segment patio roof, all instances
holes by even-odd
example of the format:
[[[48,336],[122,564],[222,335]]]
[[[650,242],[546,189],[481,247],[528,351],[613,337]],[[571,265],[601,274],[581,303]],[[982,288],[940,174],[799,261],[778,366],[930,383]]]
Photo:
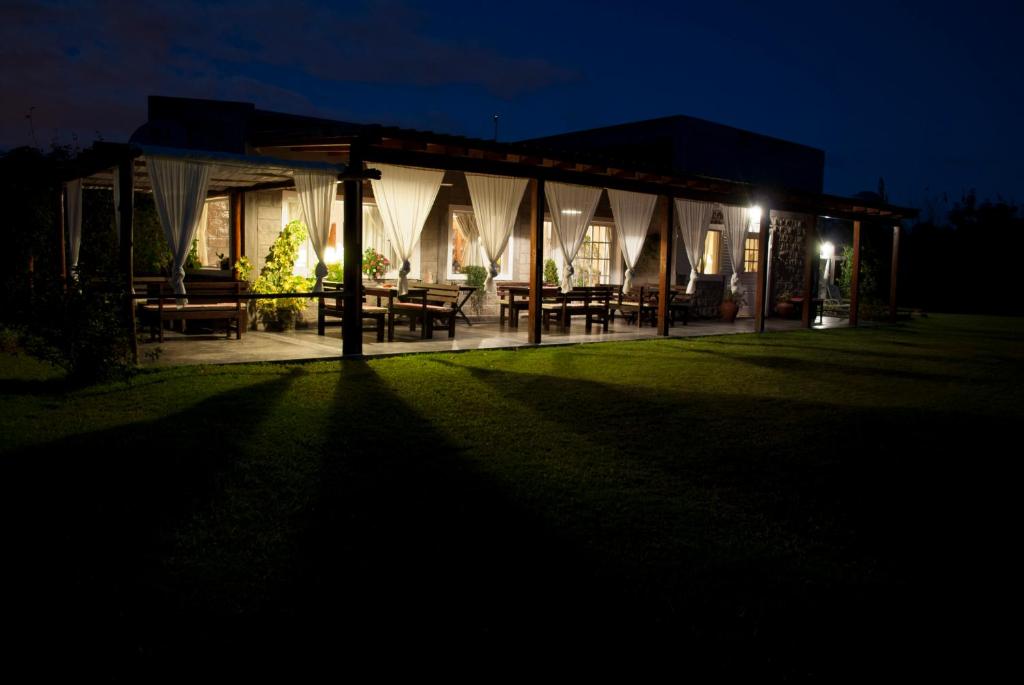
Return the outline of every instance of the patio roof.
[[[365,161],[534,178],[698,199],[741,206],[765,202],[773,209],[857,220],[895,221],[916,216],[919,210],[871,200],[758,185],[739,181],[671,171],[667,168],[638,168],[637,161],[617,158],[590,151],[572,151],[545,146],[544,140],[507,143],[378,124],[360,124],[266,111],[255,109],[249,122],[248,142],[255,149],[276,154],[337,156],[346,160],[356,146]]]
[[[210,195],[225,194],[233,190],[254,190],[293,186],[296,171],[327,171],[344,178],[347,168],[346,164],[282,159],[261,155],[245,155],[226,152],[177,148],[148,145],[121,145],[105,144],[98,147],[91,156],[86,154],[74,172],[77,177],[82,178],[86,188],[112,188],[116,164],[128,158],[133,160],[134,184],[135,190],[146,192],[151,190],[147,164],[149,158],[167,158],[208,163],[213,167],[209,187]]]

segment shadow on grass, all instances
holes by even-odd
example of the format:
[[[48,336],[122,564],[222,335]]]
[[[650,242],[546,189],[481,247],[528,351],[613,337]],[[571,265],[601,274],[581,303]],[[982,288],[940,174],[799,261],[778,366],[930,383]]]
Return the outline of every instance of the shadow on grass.
[[[988,545],[1006,533],[999,523],[984,532],[985,542],[969,537],[968,530],[1006,516],[1005,490],[986,468],[966,474],[959,467],[964,454],[996,448],[1002,430],[997,420],[951,411],[898,410],[819,403],[706,393],[652,394],[603,383],[464,366],[466,370],[527,415],[556,422],[558,431],[574,436],[584,453],[587,445],[607,446],[611,461],[635,465],[617,476],[620,497],[607,512],[589,512],[600,520],[599,554],[581,539],[604,578],[613,578],[634,601],[629,619],[637,634],[652,625],[664,633],[769,647],[777,663],[799,663],[817,673],[858,651],[907,657],[953,639],[960,623],[975,612],[967,595],[946,592],[937,604],[936,593],[967,578],[981,583],[975,564]],[[572,463],[552,464],[551,470],[575,473],[581,482],[609,466],[585,454]],[[964,499],[954,513],[946,502],[951,489]],[[457,368],[459,364],[435,358],[436,363]],[[948,556],[951,545],[963,556]]]
[[[543,521],[537,513],[516,502],[435,427],[379,378],[370,365],[345,361],[330,412],[325,449],[321,456],[321,489],[299,549],[294,578],[275,599],[276,614],[293,616],[286,635],[273,628],[274,618],[257,630],[292,644],[353,644],[381,635],[399,643],[444,646],[502,637],[520,639],[528,629],[531,640],[593,625],[598,615],[624,613],[622,594],[617,586],[602,587],[592,561],[578,543]],[[491,439],[481,435],[482,446]]]
[[[805,375],[820,375],[823,369],[841,376],[872,376],[913,381],[947,381],[952,378],[949,374],[914,371],[892,368],[840,363],[834,359],[826,361],[818,360],[813,361],[796,357],[776,356],[757,353],[753,354],[739,354],[695,347],[692,351],[699,354],[709,355],[761,368]],[[836,359],[841,358],[843,352],[837,352]]]
[[[262,421],[275,399],[286,392],[294,378],[282,376],[210,397],[185,410],[156,420],[75,436],[4,454],[0,463],[0,525],[5,545],[4,573],[8,589],[18,588],[6,609],[21,620],[18,638],[49,654],[57,644],[63,650],[88,652],[96,658],[98,648],[123,655],[137,655],[147,649],[144,625],[173,616],[178,600],[163,568],[164,556],[181,524],[216,499],[244,454],[251,429]]]

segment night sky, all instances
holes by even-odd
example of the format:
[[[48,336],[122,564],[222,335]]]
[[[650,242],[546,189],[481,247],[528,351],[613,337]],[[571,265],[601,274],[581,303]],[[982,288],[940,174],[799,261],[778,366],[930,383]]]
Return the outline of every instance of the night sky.
[[[500,112],[500,140],[512,140],[681,113],[819,147],[827,151],[826,191],[842,194],[874,189],[883,175],[892,202],[922,206],[926,195],[956,197],[974,187],[980,196],[1024,201],[1024,87],[1020,38],[1024,21],[1024,2],[814,3],[738,2],[461,2],[286,2],[4,2],[0,3],[0,147],[33,143],[26,114],[31,110],[37,144],[125,140],[145,118],[146,95],[157,94],[243,100],[262,108],[362,122],[381,122],[487,138],[492,136],[492,113]]]

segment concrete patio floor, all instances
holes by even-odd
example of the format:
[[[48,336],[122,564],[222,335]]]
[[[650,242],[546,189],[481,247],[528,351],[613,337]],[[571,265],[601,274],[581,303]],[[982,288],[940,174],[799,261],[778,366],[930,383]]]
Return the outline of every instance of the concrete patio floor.
[[[328,327],[325,336],[318,336],[315,326],[286,332],[250,331],[243,334],[241,340],[225,339],[223,333],[197,334],[165,331],[163,343],[146,341],[139,348],[141,366],[172,366],[206,364],[296,361],[341,358],[341,327]],[[364,356],[377,357],[400,354],[528,347],[525,316],[518,330],[499,326],[496,321],[480,321],[471,326],[459,321],[454,339],[449,339],[445,331],[435,331],[433,339],[424,340],[406,327],[396,327],[394,342],[377,343],[374,331],[364,332]],[[567,335],[553,330],[542,337],[542,346],[633,340],[657,337],[655,328],[650,326],[639,328],[618,320],[605,334],[597,325],[589,335],[581,321]],[[670,337],[680,338],[753,332],[753,320],[740,318],[733,324],[710,320],[693,321],[688,325],[677,324],[670,329]],[[770,331],[799,330],[801,326],[799,320],[769,319],[765,328]],[[824,324],[815,324],[814,329],[846,327],[846,319],[824,317]]]

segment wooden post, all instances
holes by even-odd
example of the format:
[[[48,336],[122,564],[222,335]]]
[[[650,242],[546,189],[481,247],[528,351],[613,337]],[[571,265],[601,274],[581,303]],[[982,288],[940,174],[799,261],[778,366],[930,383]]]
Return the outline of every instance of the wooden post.
[[[815,271],[814,264],[819,255],[815,216],[808,216],[804,218],[807,223],[804,233],[805,243],[803,289],[804,302],[801,314],[801,325],[805,328],[812,327],[814,319],[813,315],[814,275]]]
[[[119,163],[114,173],[118,173],[118,185],[119,195],[117,199],[119,216],[120,232],[119,240],[121,269],[126,290],[127,304],[127,318],[131,351],[134,364],[138,362],[138,344],[136,330],[134,289],[133,237],[134,233],[133,221],[134,215],[134,158],[128,158]]]
[[[851,269],[851,286],[850,299],[849,326],[858,326],[859,310],[860,259],[861,241],[861,222],[855,220],[853,223],[853,255],[852,264],[847,266]]]
[[[669,305],[672,284],[670,274],[671,268],[673,233],[672,229],[673,213],[673,197],[664,195],[663,200],[664,208],[659,227],[660,238],[658,310],[657,315],[658,335],[665,336],[669,335],[670,322],[669,318],[670,314]]]
[[[770,210],[767,205],[763,204],[759,226],[758,267],[755,292],[754,317],[754,324],[755,332],[763,333],[765,329],[765,318],[766,310],[768,265],[770,258],[769,251],[769,234],[771,225]],[[743,259],[742,253],[738,258]]]
[[[69,276],[67,264],[66,224],[67,202],[67,196],[66,185],[62,184],[59,191],[57,206],[57,226],[59,234],[59,249],[60,253],[59,258],[61,281],[65,290],[67,290],[69,283]]]
[[[362,265],[363,199],[362,178],[347,178],[343,181],[344,187],[343,238],[343,268],[344,272],[343,305],[344,309],[342,326],[343,356],[347,358],[362,358]],[[362,170],[362,162],[350,158],[348,172],[358,175]],[[423,325],[430,325],[425,321]]]
[[[897,224],[893,226],[893,238],[891,268],[890,295],[890,308],[889,317],[891,322],[897,321],[897,283],[898,271],[899,245],[901,230],[901,226]]]
[[[231,269],[234,270],[234,265],[238,263],[242,256],[244,251],[244,226],[245,218],[244,205],[245,195],[244,191],[232,191],[230,194],[230,200],[229,211],[230,215],[231,237],[230,254],[231,252]],[[237,278],[237,271],[234,276]]]
[[[543,249],[544,241],[544,225],[545,191],[543,179],[531,179],[529,183],[530,189],[530,261],[529,284],[530,291],[528,307],[528,343],[539,344],[542,338],[542,302],[544,257]],[[513,310],[510,315],[517,316]]]

